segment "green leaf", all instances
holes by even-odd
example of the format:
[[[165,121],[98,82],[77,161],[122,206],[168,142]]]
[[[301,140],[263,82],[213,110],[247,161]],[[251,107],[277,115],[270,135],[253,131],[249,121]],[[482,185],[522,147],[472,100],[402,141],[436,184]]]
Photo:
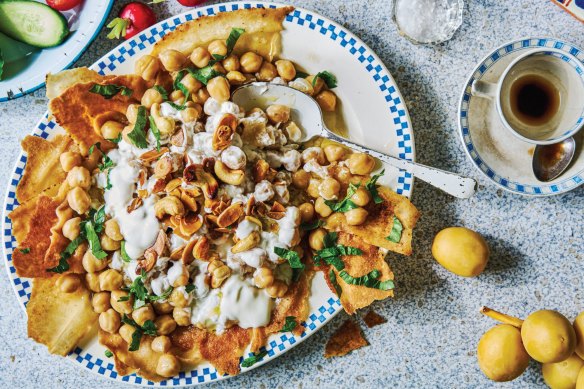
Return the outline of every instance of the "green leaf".
[[[61,274],[66,271],[70,268],[68,260],[75,251],[79,246],[86,238],[81,233],[77,238],[70,242],[60,256],[59,264],[52,268],[47,269],[47,271]]]
[[[301,78],[306,78],[310,75],[306,73],[305,72],[299,71],[297,69],[296,74],[294,80]]]
[[[149,117],[150,128],[156,140],[156,143],[157,151],[160,151],[160,139],[161,135],[160,131],[157,126],[152,116]]]
[[[193,284],[188,284],[190,285],[186,285],[185,290],[188,293],[190,293],[194,291],[195,289],[196,291],[196,286]]]
[[[337,82],[336,78],[333,74],[328,71],[325,70],[318,73],[315,76],[312,83],[314,87],[316,84],[317,78],[321,78],[324,81],[328,88],[332,89],[336,87],[337,87]]]
[[[106,27],[113,29],[108,33],[107,38],[110,39],[118,39],[125,36],[127,31],[128,24],[130,23],[129,19],[121,18],[116,16]]]
[[[109,139],[105,139],[107,140],[114,143],[118,144],[122,139],[122,133],[120,132],[116,138]]]
[[[315,220],[311,222],[307,222],[300,224],[300,228],[305,231],[311,231],[316,229],[320,227],[324,224],[322,220],[316,219]]]
[[[243,360],[241,364],[242,367],[247,368],[252,366],[258,362],[264,357],[268,354],[267,351],[263,351],[255,355],[253,355]]]
[[[4,60],[3,55],[1,49],[0,50],[0,81],[2,78],[3,71],[4,65]]]
[[[127,253],[125,247],[125,240],[122,240],[121,242],[121,246],[120,250],[121,256],[123,261],[128,263],[132,261],[132,259]]]
[[[168,93],[165,88],[160,85],[156,85],[152,87],[154,89],[160,93],[164,101],[167,101],[169,98]]]
[[[187,69],[193,77],[194,77],[203,84],[207,85],[209,81],[213,78],[220,76],[223,76],[223,74],[217,71],[211,66],[209,66],[199,69]]]
[[[102,154],[102,158],[103,162],[102,163],[98,165],[99,170],[102,171],[115,167],[115,163],[113,161],[101,148],[101,142],[97,142],[89,148],[89,155],[91,155],[94,151],[96,147]],[[121,134],[120,132],[119,138],[121,139]]]
[[[114,354],[109,350],[105,350],[105,352],[104,353],[107,358],[109,358],[113,357]]]
[[[85,235],[86,237],[93,255],[99,259],[103,259],[107,257],[107,253],[102,249],[100,242],[99,237],[92,223],[85,223],[84,226]]]
[[[354,247],[339,245],[337,243],[338,236],[336,232],[330,232],[325,235],[323,240],[324,248],[317,251],[314,259],[318,266],[320,264],[320,260],[324,260],[328,264],[335,267],[339,271],[345,269],[344,261],[339,257],[349,255],[361,255],[362,251],[359,249]]]
[[[380,271],[375,269],[369,273],[363,276],[359,277],[354,277],[350,275],[344,270],[340,271],[339,275],[346,283],[359,286],[364,286],[370,288],[382,290],[384,291],[394,289],[394,284],[392,280],[382,281],[376,280],[380,275]]]
[[[136,122],[132,131],[128,133],[128,137],[136,147],[144,149],[148,147],[148,143],[146,137],[145,130],[147,119],[147,114],[145,106],[139,106],[138,110]]]
[[[342,201],[338,202],[331,200],[325,200],[325,204],[334,212],[339,212],[344,213],[348,211],[359,207],[350,199],[355,193],[359,187],[358,185],[350,184],[345,197]]]
[[[232,29],[226,41],[227,51],[225,55],[221,55],[215,54],[212,55],[213,59],[209,63],[211,66],[218,62],[223,60],[229,56],[232,52],[240,36],[246,31],[242,28],[232,28]]]
[[[132,340],[129,347],[128,351],[135,351],[139,349],[141,339],[144,334],[152,336],[157,336],[156,328],[154,322],[147,320],[142,327],[132,319],[125,314],[124,314],[121,321],[126,324],[133,326],[136,329],[132,335]]]
[[[384,175],[384,170],[381,171],[381,172],[371,177],[365,185],[365,187],[370,193],[373,199],[376,204],[379,204],[383,202],[383,200],[378,193],[377,186],[377,182],[380,177]]]
[[[24,249],[19,249],[19,250],[22,254],[26,254],[30,253],[31,249],[29,248],[22,248]]]
[[[103,231],[105,220],[106,222],[105,206],[101,206],[98,210],[93,213],[89,213],[92,218],[94,225],[95,230],[97,233],[101,233]]]
[[[130,96],[134,92],[129,88],[122,86],[113,84],[105,85],[94,84],[90,89],[89,92],[101,95],[106,99],[110,99],[120,92],[124,96]]]
[[[399,243],[401,240],[403,228],[402,224],[397,217],[394,216],[392,229],[390,233],[386,238],[388,240],[395,243]]]
[[[274,253],[280,257],[287,260],[289,264],[292,269],[304,269],[305,265],[301,261],[300,257],[297,252],[278,247],[274,247]]]
[[[285,319],[285,323],[282,328],[279,332],[289,332],[293,331],[296,327],[297,325],[296,318],[293,316],[287,316]]]
[[[363,255],[362,251],[358,248],[353,247],[349,246],[337,245],[337,249],[338,249],[340,254],[343,255]]]
[[[143,326],[142,325],[142,330],[143,330],[145,334],[152,336],[156,336],[157,334],[156,326],[152,320],[146,320]]]
[[[338,297],[340,298],[342,293],[342,290],[336,278],[336,275],[333,269],[330,269],[328,276],[331,283],[335,289],[336,292]]]
[[[326,234],[323,239],[324,247],[326,248],[331,247],[335,247],[338,238],[338,234],[335,232],[330,232]]]

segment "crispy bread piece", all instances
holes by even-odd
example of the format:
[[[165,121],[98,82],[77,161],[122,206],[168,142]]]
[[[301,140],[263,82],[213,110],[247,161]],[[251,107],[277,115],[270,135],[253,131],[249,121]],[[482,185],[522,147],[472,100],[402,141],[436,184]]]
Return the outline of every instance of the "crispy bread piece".
[[[235,54],[241,54],[247,51],[253,51],[271,61],[280,51],[280,33],[282,29],[282,22],[287,14],[293,11],[293,7],[288,6],[274,9],[268,8],[253,8],[221,13],[214,16],[203,16],[197,19],[180,25],[172,32],[166,35],[154,45],[152,55],[156,56],[165,50],[172,49],[180,51],[188,57],[195,48],[209,43],[214,40],[227,39],[232,28],[244,28],[245,32],[238,41],[234,49]]]
[[[37,205],[39,197],[36,197],[18,206],[18,207],[8,214],[8,216],[11,220],[12,226],[12,234],[16,239],[18,244],[22,243],[28,233]],[[45,196],[52,197],[56,195],[59,189],[58,185],[49,188],[40,194]]]
[[[368,345],[368,343],[365,339],[359,326],[353,319],[348,319],[337,329],[326,344],[324,356],[327,358],[345,355],[352,351]]]
[[[46,98],[53,99],[57,97],[70,87],[76,84],[94,82],[98,82],[115,77],[113,76],[103,76],[96,72],[85,67],[81,67],[62,71],[55,74],[48,74],[46,78]]]
[[[393,274],[384,258],[385,256],[385,251],[369,244],[360,238],[343,232],[338,232],[338,244],[354,247],[361,249],[364,254],[353,256],[343,256],[342,259],[345,264],[345,271],[350,275],[354,277],[359,277],[367,274],[374,270],[378,270],[381,274],[378,280],[383,281],[393,279]],[[331,266],[326,266],[322,269],[325,273],[325,279],[331,290],[336,294],[336,290],[329,277],[329,273],[331,269],[335,274],[336,280],[342,292],[340,298],[341,303],[346,312],[351,315],[355,313],[357,309],[360,309],[370,305],[373,301],[385,299],[394,295],[393,290],[384,291],[364,286],[354,285],[346,283],[339,275],[339,271]]]
[[[22,204],[49,188],[61,183],[66,179],[67,174],[62,168],[60,162],[60,155],[67,151],[78,151],[78,149],[72,140],[67,135],[58,135],[49,141],[37,136],[26,136],[21,143],[22,148],[27,154],[27,160],[24,173],[16,189],[16,197],[18,202]]]
[[[384,200],[381,204],[375,204],[372,200],[365,208],[369,213],[367,220],[364,224],[357,226],[348,225],[343,218],[339,218],[334,214],[328,218],[324,228],[340,231],[344,231],[359,237],[366,241],[367,243],[399,253],[407,255],[411,255],[412,251],[411,243],[413,230],[419,217],[419,212],[411,202],[405,197],[400,195],[385,187],[378,187],[378,193]],[[398,218],[403,226],[401,241],[397,244],[385,238],[390,235],[393,225],[393,216]]]
[[[48,279],[38,278],[33,280],[32,295],[27,305],[28,325],[28,336],[38,342],[47,346],[50,353],[66,356],[87,333],[91,331],[97,322],[98,314],[92,310],[90,293],[82,283],[77,290],[72,293],[63,293],[56,284],[58,277]]]
[[[383,324],[387,322],[387,319],[376,313],[375,311],[371,310],[363,317],[363,319],[366,325],[370,328]]]
[[[76,84],[68,88],[61,94],[50,101],[49,108],[58,123],[71,137],[78,145],[82,155],[87,155],[90,147],[99,141],[103,150],[108,150],[116,146],[112,142],[106,141],[99,131],[96,121],[103,121],[104,116],[125,117],[127,106],[140,100],[146,88],[145,82],[141,77],[133,75],[106,77],[97,83],[101,85],[108,85],[113,84],[130,88],[133,92],[131,96],[123,96],[120,92],[109,99],[89,91],[95,82]]]

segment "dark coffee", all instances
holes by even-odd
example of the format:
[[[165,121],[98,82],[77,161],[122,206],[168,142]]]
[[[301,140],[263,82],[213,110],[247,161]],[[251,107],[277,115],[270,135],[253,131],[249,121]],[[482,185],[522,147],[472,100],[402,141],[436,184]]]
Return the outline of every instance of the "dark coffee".
[[[511,101],[511,109],[518,119],[526,124],[536,126],[544,124],[551,120],[558,111],[560,104],[560,92],[551,81],[542,76],[534,74],[530,74],[521,77],[516,80],[511,87],[510,95]]]

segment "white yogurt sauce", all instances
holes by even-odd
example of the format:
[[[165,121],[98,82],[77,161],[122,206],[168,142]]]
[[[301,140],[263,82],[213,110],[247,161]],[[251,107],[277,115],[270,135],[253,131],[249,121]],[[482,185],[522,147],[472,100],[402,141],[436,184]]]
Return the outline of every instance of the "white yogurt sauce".
[[[224,284],[222,288],[223,296],[220,303],[221,321],[228,321],[237,322],[241,328],[255,328],[264,326],[269,323],[274,303],[273,299],[267,295],[265,291],[257,288],[245,280],[242,280],[239,275],[232,275]]]

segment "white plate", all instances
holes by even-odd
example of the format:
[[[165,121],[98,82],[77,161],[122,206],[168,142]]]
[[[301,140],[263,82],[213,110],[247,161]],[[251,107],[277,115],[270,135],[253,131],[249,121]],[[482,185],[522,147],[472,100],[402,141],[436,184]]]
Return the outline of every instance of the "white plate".
[[[26,67],[10,78],[0,81],[0,102],[20,97],[45,85],[45,78],[48,73],[57,73],[70,67],[81,55],[95,38],[105,22],[113,4],[114,0],[105,0],[95,1],[85,0],[82,5],[64,13],[68,20],[74,16],[74,22],[69,25],[73,32],[64,43],[56,47],[44,49],[30,55],[26,62]],[[6,67],[11,66],[6,63]]]
[[[345,121],[348,125],[351,137],[379,150],[414,160],[414,145],[410,119],[399,91],[393,79],[379,59],[364,43],[343,27],[311,11],[297,9],[287,17],[284,23],[283,42],[284,51],[282,57],[289,58],[312,73],[327,69],[337,76],[339,86],[335,90],[340,99]],[[211,15],[221,12],[253,7],[277,7],[273,3],[237,2],[199,8],[159,23],[113,50],[91,67],[103,74],[115,73],[119,74],[132,73],[135,60],[140,56],[149,52],[153,43],[180,24],[203,15]],[[321,273],[317,273],[312,286],[309,319],[302,324],[305,329],[300,337],[287,333],[271,335],[265,349],[269,355],[260,362],[242,372],[249,371],[278,356],[301,342],[320,328],[342,309],[339,301],[329,290]],[[94,372],[119,381],[152,386],[179,386],[211,382],[222,378],[212,366],[205,364],[196,369],[160,383],[153,383],[134,375],[122,377],[115,372],[112,359],[104,357],[105,349],[94,339],[85,344],[81,345],[71,353],[70,358]],[[20,303],[25,306],[30,297],[31,280],[17,277],[11,255],[16,245],[7,213],[16,207],[15,188],[21,177],[26,161],[26,155],[20,155],[9,186],[4,213],[4,248],[9,276]],[[386,169],[386,174],[380,182],[409,197],[412,189],[413,179],[410,174],[393,169]],[[46,115],[33,131],[34,135],[49,138],[62,131]]]

